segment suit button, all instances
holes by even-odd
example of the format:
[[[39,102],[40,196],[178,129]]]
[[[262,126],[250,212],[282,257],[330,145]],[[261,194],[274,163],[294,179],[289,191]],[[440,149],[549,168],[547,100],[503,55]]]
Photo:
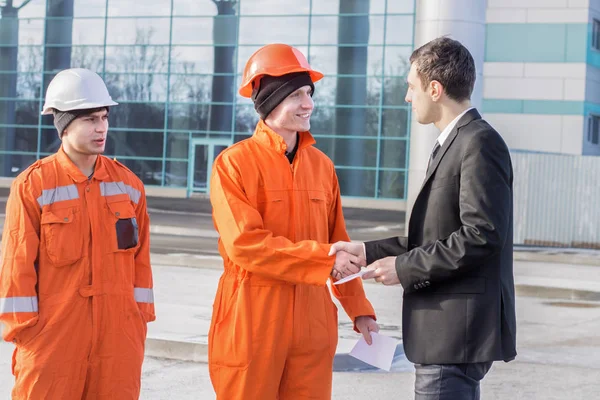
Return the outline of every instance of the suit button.
[[[414,284],[413,286],[415,290],[419,289],[419,288],[418,284]]]
[[[430,282],[428,281],[426,281],[425,284],[426,286],[430,286]]]

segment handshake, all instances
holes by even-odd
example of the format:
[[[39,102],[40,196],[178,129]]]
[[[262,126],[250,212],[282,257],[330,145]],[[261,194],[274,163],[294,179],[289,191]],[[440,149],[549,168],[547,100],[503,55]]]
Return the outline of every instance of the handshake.
[[[334,280],[339,280],[353,274],[359,273],[362,267],[366,267],[368,271],[362,276],[363,280],[372,278],[377,282],[387,285],[392,285],[400,283],[396,269],[396,256],[386,257],[378,260],[367,266],[365,250],[364,244],[359,242],[344,242],[340,241],[333,244],[330,249],[329,256],[335,255],[335,262],[332,270],[331,275]]]

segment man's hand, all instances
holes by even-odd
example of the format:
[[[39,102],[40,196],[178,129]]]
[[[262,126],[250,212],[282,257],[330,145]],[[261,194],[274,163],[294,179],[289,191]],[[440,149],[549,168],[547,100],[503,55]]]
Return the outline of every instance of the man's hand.
[[[359,272],[361,267],[360,266],[360,259],[356,256],[345,251],[341,250],[336,253],[334,253],[336,257],[334,265],[331,274],[332,277],[338,280],[342,278]]]
[[[379,327],[377,323],[374,319],[369,316],[358,316],[355,320],[355,324],[356,328],[360,331],[368,345],[372,345],[372,338],[370,332],[379,332]]]
[[[362,276],[362,280],[374,278],[376,282],[384,283],[382,284],[387,285],[392,285],[399,284],[400,282],[396,269],[396,256],[392,256],[383,258],[370,264],[367,268],[368,271]]]
[[[340,241],[333,244],[330,249],[329,256],[333,255],[340,251],[344,251],[354,255],[359,258],[359,262],[355,264],[361,267],[366,266],[366,256],[364,250],[364,244],[361,242],[346,242]]]

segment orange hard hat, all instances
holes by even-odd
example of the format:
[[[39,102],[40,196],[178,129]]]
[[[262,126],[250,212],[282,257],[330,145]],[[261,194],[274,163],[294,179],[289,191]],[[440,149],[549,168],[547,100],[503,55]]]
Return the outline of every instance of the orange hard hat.
[[[293,47],[285,44],[269,44],[259,49],[251,56],[246,64],[243,75],[242,83],[239,89],[239,94],[244,97],[250,98],[252,96],[253,88],[263,75],[280,76],[297,72],[307,72],[310,76],[313,83],[323,78],[323,74],[311,68],[306,58],[300,51]]]

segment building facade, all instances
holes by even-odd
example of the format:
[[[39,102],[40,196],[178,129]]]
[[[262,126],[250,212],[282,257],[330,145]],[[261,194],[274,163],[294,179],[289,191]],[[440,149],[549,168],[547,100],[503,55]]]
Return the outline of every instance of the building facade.
[[[258,118],[250,101],[237,95],[241,72],[248,57],[265,43],[282,42],[294,45],[307,54],[313,67],[325,73],[325,78],[316,85],[312,132],[319,146],[335,163],[344,199],[377,200],[371,204],[382,204],[387,200],[410,201],[411,185],[417,190],[436,132],[430,127],[420,127],[410,121],[410,108],[404,101],[408,60],[413,48],[437,36],[449,35],[462,41],[473,53],[479,70],[474,103],[505,138],[512,150],[600,156],[600,0],[293,0],[147,0],[142,3],[131,0],[0,0],[0,177],[14,177],[34,161],[56,151],[60,144],[50,116],[40,116],[44,92],[55,73],[67,67],[87,67],[101,74],[115,100],[121,103],[111,110],[107,154],[127,164],[149,187],[176,188],[184,193],[207,192],[211,163],[222,149],[251,135]]]

